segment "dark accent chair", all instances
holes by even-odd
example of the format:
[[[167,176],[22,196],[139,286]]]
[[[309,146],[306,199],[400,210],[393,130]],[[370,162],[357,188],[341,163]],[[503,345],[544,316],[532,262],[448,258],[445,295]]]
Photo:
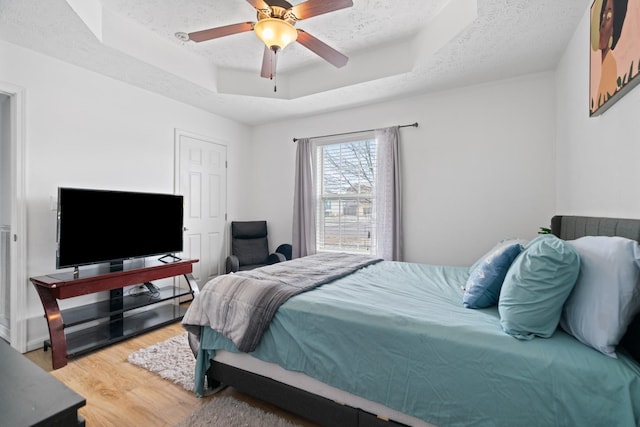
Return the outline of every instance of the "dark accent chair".
[[[252,269],[263,266],[287,260],[286,254],[281,253],[280,250],[286,250],[286,245],[281,245],[275,253],[269,255],[269,249],[267,237],[267,225],[266,221],[233,221],[231,224],[231,254],[226,260],[225,272],[227,273]],[[289,259],[291,257],[289,248]]]

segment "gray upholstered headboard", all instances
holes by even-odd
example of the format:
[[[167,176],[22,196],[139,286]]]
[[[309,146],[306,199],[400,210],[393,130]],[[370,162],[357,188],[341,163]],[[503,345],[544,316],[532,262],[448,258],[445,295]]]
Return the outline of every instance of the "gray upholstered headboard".
[[[628,219],[580,216],[554,216],[551,220],[551,229],[553,234],[565,240],[570,240],[585,236],[619,236],[635,240],[640,242],[640,219]]]
[[[564,240],[571,240],[586,236],[619,236],[638,241],[640,242],[640,219],[634,219],[609,218],[599,217],[572,216],[554,216],[551,220],[551,229],[553,234]],[[625,348],[636,360],[640,362],[640,315],[639,313],[629,327],[621,342],[621,346]]]

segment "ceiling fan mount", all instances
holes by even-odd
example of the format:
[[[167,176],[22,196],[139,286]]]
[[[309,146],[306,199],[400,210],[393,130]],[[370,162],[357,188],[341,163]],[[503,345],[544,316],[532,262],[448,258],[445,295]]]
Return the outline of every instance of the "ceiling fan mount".
[[[297,18],[291,10],[293,6],[286,1],[282,0],[269,0],[264,2],[270,7],[263,9],[256,9],[257,13],[257,17],[258,21],[263,20],[261,19],[275,18],[283,20],[293,25],[297,22]]]
[[[327,61],[337,67],[342,67],[348,62],[348,58],[344,55],[302,29],[295,28],[295,24],[301,20],[353,6],[353,0],[308,0],[294,6],[284,0],[246,0],[257,11],[257,22],[245,22],[218,27],[189,33],[179,32],[175,34],[178,39],[185,41],[201,42],[248,31],[254,31],[259,38],[265,43],[261,73],[262,77],[273,79],[275,75],[276,53],[283,49],[289,44],[296,41]]]

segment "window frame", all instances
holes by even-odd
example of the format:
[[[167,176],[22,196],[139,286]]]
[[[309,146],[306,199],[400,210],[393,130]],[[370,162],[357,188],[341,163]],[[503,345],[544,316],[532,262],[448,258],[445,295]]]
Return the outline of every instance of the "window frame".
[[[344,252],[375,255],[377,250],[375,237],[376,219],[375,215],[377,168],[376,161],[377,157],[377,142],[375,136],[375,131],[366,131],[353,134],[325,138],[321,141],[313,141],[312,159],[316,181],[314,198],[316,203],[316,222],[315,227],[317,252]],[[324,189],[324,162],[319,158],[321,149],[327,146],[362,142],[371,141],[375,147],[375,153],[372,166],[374,176],[373,181],[368,193],[357,192],[352,195],[344,193],[332,195],[323,193]],[[337,248],[328,248],[325,239],[326,234],[323,227],[326,223],[326,211],[323,207],[326,200],[334,200],[338,201],[353,200],[358,201],[364,198],[372,201],[368,212],[369,220],[364,222],[365,231],[368,227],[368,245],[362,245],[356,244],[357,249],[343,247],[342,234]],[[342,224],[339,224],[339,234],[343,231]],[[356,214],[359,225],[361,216]],[[356,226],[356,232],[360,232],[360,226]],[[339,215],[340,222],[345,215]],[[358,203],[359,210],[363,203]],[[367,250],[360,250],[365,246]],[[341,205],[338,211],[342,212]]]

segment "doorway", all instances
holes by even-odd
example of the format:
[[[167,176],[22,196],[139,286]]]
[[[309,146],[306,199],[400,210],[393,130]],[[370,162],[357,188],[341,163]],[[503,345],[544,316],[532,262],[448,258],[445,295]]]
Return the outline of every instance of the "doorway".
[[[220,274],[226,253],[225,249],[227,171],[227,146],[210,138],[180,130],[175,131],[176,182],[175,186],[178,194],[184,195],[184,257],[200,260],[194,266],[193,274],[200,287],[212,278]]]
[[[4,82],[0,82],[0,337],[8,342],[21,353],[26,351],[26,336],[25,313],[27,284],[26,269],[26,213],[24,191],[25,151],[24,130],[24,89]]]

